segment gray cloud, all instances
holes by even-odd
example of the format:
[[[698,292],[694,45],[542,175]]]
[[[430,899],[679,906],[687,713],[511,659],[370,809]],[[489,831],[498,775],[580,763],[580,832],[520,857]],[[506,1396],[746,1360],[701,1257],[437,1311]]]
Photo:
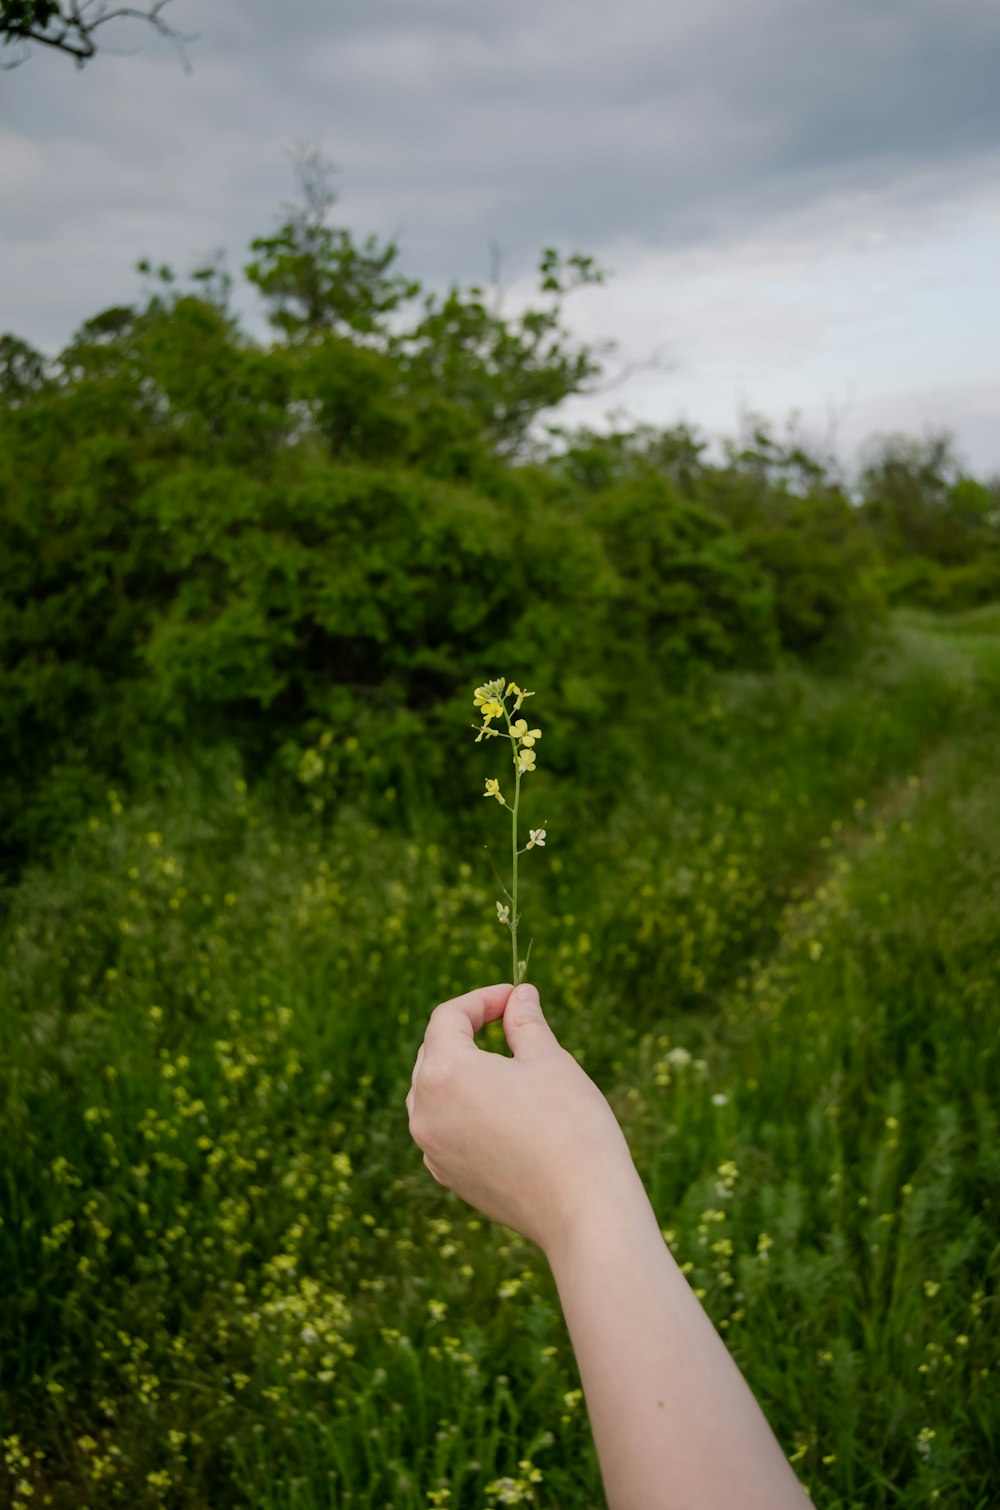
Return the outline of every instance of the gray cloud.
[[[434,282],[485,277],[491,242],[501,245],[507,277],[524,276],[544,244],[581,247],[621,270],[622,279],[643,257],[676,255],[691,277],[688,253],[753,259],[755,244],[785,237],[807,260],[825,240],[925,237],[977,203],[989,204],[989,178],[1000,161],[1000,12],[976,0],[710,0],[666,8],[660,0],[506,0],[335,0],[176,0],[171,10],[180,31],[201,34],[190,48],[194,72],[185,76],[171,51],[136,26],[122,26],[113,40],[138,50],[133,57],[103,56],[83,71],[42,50],[0,83],[0,325],[55,346],[94,308],[130,295],[135,257],[145,253],[186,267],[216,246],[227,246],[238,266],[251,235],[266,230],[292,185],[285,149],[294,138],[318,140],[341,166],[342,216],[354,229],[402,237],[405,266]],[[666,287],[658,320],[684,292]]]
[[[555,238],[601,247],[623,235],[649,244],[708,237],[845,185],[885,186],[995,150],[1000,142],[1000,17],[977,3],[827,4],[825,0],[759,0],[754,5],[715,0],[684,13],[634,0],[610,10],[595,0],[555,0],[547,5],[401,7],[294,7],[300,26],[276,33],[273,8],[254,2],[244,9],[249,34],[263,28],[280,57],[279,71],[328,125],[353,181],[378,200],[407,184],[431,192],[450,190],[446,238],[427,220],[410,227],[423,259],[444,258],[446,240],[464,261],[502,227],[484,224],[477,189],[487,187],[510,241],[525,249]]]
[[[969,0],[829,4],[824,0],[716,0],[676,11],[642,0],[552,0],[541,7],[516,0],[503,7],[448,0],[422,3],[302,0],[276,8],[271,0],[219,0],[212,8],[180,0],[173,9],[181,30],[203,32],[192,45],[193,77],[181,75],[170,52],[146,36],[139,59],[102,60],[77,77],[63,60],[38,53],[21,71],[0,81],[0,109],[14,128],[53,148],[70,139],[117,156],[117,193],[131,167],[139,202],[170,189],[189,202],[213,191],[210,158],[239,180],[239,201],[265,218],[286,178],[276,147],[294,133],[323,137],[344,169],[345,212],[389,230],[401,224],[423,273],[440,276],[482,269],[487,241],[500,238],[518,261],[551,240],[601,249],[623,238],[650,245],[714,238],[847,185],[893,188],[910,178],[944,177],[1000,146],[1000,13]],[[99,176],[73,173],[76,191],[53,200],[40,184],[13,222],[59,224],[85,194],[100,201]]]

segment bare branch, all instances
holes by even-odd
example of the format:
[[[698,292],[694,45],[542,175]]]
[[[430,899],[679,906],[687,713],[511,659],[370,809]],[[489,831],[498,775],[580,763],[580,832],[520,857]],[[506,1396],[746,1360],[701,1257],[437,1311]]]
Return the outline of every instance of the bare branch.
[[[489,272],[488,285],[492,292],[492,313],[497,318],[501,318],[508,291],[503,279],[503,251],[498,241],[492,239],[489,243]]]
[[[678,364],[676,360],[667,360],[661,348],[657,348],[651,355],[643,359],[624,363],[618,372],[585,390],[588,396],[601,396],[619,389],[637,375],[648,372],[666,373],[676,371]],[[614,346],[605,348],[609,353]]]
[[[22,19],[0,0],[0,47],[13,42],[21,42],[25,49],[19,56],[0,64],[0,69],[8,69],[21,65],[27,56],[30,44],[43,45],[71,56],[80,68],[99,51],[95,33],[110,22],[121,20],[142,20],[173,46],[185,71],[191,71],[184,45],[196,39],[177,32],[162,16],[170,0],[152,0],[146,9],[131,5],[110,6],[103,0],[64,0],[51,8],[39,5],[33,11],[28,7],[21,7],[26,18]],[[105,47],[105,51],[119,51]]]

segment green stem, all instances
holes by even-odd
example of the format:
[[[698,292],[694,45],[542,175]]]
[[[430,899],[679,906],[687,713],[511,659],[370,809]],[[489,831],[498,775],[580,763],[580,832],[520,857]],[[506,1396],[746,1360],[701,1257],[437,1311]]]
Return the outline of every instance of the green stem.
[[[517,827],[521,775],[517,758],[517,743],[512,737],[515,773],[515,794],[512,812],[512,916],[511,924],[513,967],[512,981],[515,986],[520,983],[520,965],[518,955],[517,933],[518,925],[518,860]]]
[[[511,837],[512,870],[511,913],[510,927],[512,942],[512,981],[515,986],[519,984],[521,979],[521,971],[518,953],[517,931],[518,927],[518,860],[517,825],[519,804],[521,775],[518,759],[518,741],[511,731],[511,721],[505,698],[502,703],[504,716],[511,744],[515,776],[515,792],[511,815],[512,822]]]

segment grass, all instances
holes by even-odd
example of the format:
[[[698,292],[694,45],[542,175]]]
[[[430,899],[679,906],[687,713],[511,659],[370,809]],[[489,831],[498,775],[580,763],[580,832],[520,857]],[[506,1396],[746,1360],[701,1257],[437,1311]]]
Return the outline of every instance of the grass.
[[[483,1221],[428,1180],[406,1130],[402,1101],[426,1015],[437,999],[504,973],[491,874],[465,839],[461,802],[402,837],[351,811],[330,825],[245,788],[238,765],[221,753],[126,806],[114,794],[55,867],[28,874],[11,901],[0,972],[0,1262],[8,1293],[0,1318],[0,1505],[260,1507],[587,1507],[602,1499],[574,1363],[545,1263],[530,1244]],[[889,644],[848,675],[818,678],[795,670],[712,681],[696,704],[652,707],[613,811],[537,777],[551,844],[528,873],[524,912],[535,935],[533,970],[556,1029],[609,1094],[625,1126],[666,1236],[752,1383],[814,1502],[825,1507],[989,1507],[1000,1499],[997,1299],[1000,1167],[997,1132],[1000,893],[1000,644],[995,615],[942,623],[910,615]]]

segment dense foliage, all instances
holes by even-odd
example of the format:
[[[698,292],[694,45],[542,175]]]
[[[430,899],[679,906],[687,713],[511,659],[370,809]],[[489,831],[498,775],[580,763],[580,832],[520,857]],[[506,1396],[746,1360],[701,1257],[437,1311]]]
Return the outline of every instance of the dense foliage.
[[[442,775],[439,735],[471,670],[516,655],[554,694],[560,769],[574,768],[583,746],[577,736],[597,710],[644,702],[649,686],[681,687],[709,666],[768,665],[781,651],[831,660],[859,646],[882,621],[885,596],[967,607],[995,593],[1000,549],[996,492],[960,474],[945,450],[891,449],[865,472],[860,506],[828,465],[759,428],[718,462],[689,431],[555,434],[542,452],[533,439],[541,415],[594,378],[599,354],[572,341],[563,308],[574,288],[602,278],[588,257],[542,256],[537,304],[508,319],[477,289],[426,296],[399,272],[393,243],[356,243],[328,220],[332,200],[323,162],[305,159],[302,198],[272,235],[256,239],[247,275],[266,300],[279,336],[272,344],[250,340],[228,309],[229,277],[214,265],[198,270],[186,291],[162,268],[143,302],[101,312],[50,362],[12,335],[0,340],[0,734],[7,755],[0,781],[0,825],[8,870],[59,837],[110,781],[127,782],[156,764],[165,745],[235,738],[255,773],[289,762],[323,732],[376,749],[384,785],[431,784]],[[619,756],[612,739],[589,755],[589,776],[610,782]],[[341,796],[354,789],[348,762],[341,765]]]

